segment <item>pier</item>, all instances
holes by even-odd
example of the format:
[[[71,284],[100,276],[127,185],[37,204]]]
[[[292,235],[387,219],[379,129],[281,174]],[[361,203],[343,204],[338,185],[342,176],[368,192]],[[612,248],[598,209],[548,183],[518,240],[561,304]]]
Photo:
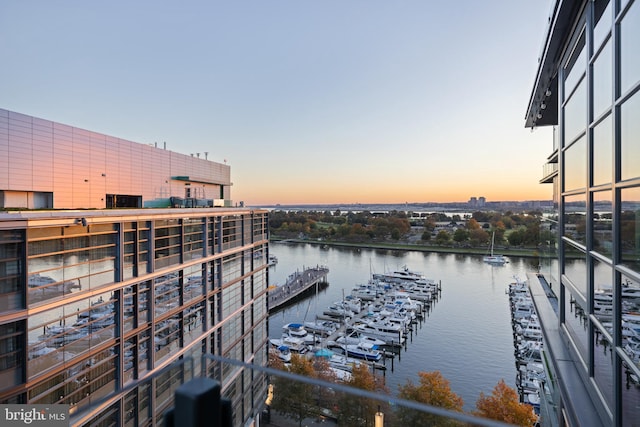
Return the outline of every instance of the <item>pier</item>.
[[[312,291],[328,285],[327,278],[329,270],[326,266],[317,266],[308,268],[303,267],[303,271],[297,271],[291,274],[283,285],[279,286],[271,287],[268,292],[268,311],[271,313],[299,299]]]

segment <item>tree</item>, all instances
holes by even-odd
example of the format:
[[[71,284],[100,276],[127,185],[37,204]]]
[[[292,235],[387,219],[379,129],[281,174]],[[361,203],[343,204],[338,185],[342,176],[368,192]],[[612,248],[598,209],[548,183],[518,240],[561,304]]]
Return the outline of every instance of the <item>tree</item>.
[[[375,422],[375,414],[379,408],[384,402],[382,401],[361,397],[351,394],[344,394],[341,398],[339,404],[338,415],[339,425],[344,426],[373,426]],[[345,382],[345,384],[360,389],[370,391],[379,391],[388,394],[388,391],[384,385],[383,380],[375,376],[371,371],[369,365],[362,363],[353,366],[350,379]]]
[[[446,231],[444,230],[440,230],[442,231],[439,231],[436,237],[436,242],[439,244],[443,244],[449,242],[450,238],[450,234]]]
[[[299,426],[302,426],[302,421],[311,415],[315,412],[313,386],[310,384],[281,377],[277,377],[273,379],[274,393],[272,404],[272,408],[277,411],[282,415],[286,415],[297,421]],[[315,371],[310,359],[294,354],[291,360],[290,366],[287,368],[289,372],[306,377],[315,377]]]
[[[403,385],[399,386],[399,397],[408,400],[416,401],[429,405],[453,411],[462,412],[464,403],[462,398],[455,393],[451,391],[449,381],[445,379],[439,371],[431,372],[419,372],[419,384],[414,384],[410,379]],[[403,408],[398,411],[399,425],[409,426],[426,425],[436,425],[441,426],[455,425],[458,423],[453,420],[411,409]]]
[[[459,228],[454,232],[453,236],[453,240],[459,243],[465,241],[469,239],[469,231],[463,228]]]
[[[519,402],[517,392],[505,384],[504,380],[501,380],[494,388],[490,396],[486,396],[482,392],[476,403],[477,412],[474,414],[479,416],[509,423],[521,426],[531,426],[536,422],[537,418],[531,406],[523,403]]]

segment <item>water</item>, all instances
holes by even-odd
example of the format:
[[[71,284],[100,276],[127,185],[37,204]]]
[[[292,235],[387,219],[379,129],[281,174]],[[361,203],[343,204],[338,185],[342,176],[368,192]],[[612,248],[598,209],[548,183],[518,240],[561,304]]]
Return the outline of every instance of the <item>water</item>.
[[[325,265],[331,270],[328,277],[329,287],[315,296],[275,313],[270,317],[269,334],[271,338],[279,338],[284,323],[314,320],[316,314],[322,314],[328,305],[341,299],[357,284],[367,282],[371,274],[406,266],[442,283],[442,293],[425,320],[418,324],[400,358],[396,357],[392,373],[391,362],[387,360],[386,383],[391,393],[396,394],[400,384],[405,384],[409,379],[417,384],[419,371],[440,371],[449,382],[452,390],[464,399],[466,410],[472,410],[481,392],[490,394],[494,386],[502,379],[515,390],[516,369],[508,297],[504,291],[515,275],[526,280],[526,273],[537,269],[537,260],[511,257],[510,262],[504,266],[492,266],[484,263],[481,256],[400,251],[344,248],[305,244],[272,243],[270,247],[271,254],[278,256],[278,264],[270,269],[270,284],[283,284],[289,274],[304,267]]]

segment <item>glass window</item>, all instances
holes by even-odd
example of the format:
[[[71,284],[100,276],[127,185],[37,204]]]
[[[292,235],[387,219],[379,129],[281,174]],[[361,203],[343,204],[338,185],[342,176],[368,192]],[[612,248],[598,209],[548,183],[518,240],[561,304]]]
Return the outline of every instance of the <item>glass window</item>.
[[[640,272],[640,228],[637,226],[640,221],[640,186],[621,190],[620,235],[620,240],[622,263],[636,271]]]
[[[620,62],[621,94],[625,93],[640,80],[640,57],[637,53],[638,45],[638,40],[640,40],[640,5],[636,2],[630,8],[622,20],[620,30]]]
[[[599,333],[595,333],[593,338],[594,344],[594,375],[596,383],[610,408],[614,407],[613,396],[613,387],[612,383],[613,375],[613,360],[615,356],[612,344],[606,337]]]
[[[564,206],[565,213],[564,214],[563,235],[571,239],[584,245],[586,244],[586,202],[584,194],[577,194],[579,195],[566,196]]]
[[[596,59],[593,65],[593,103],[594,109],[593,113],[594,118],[601,114],[607,108],[611,107],[613,96],[613,83],[612,60],[612,43],[609,41],[605,46]]]
[[[583,361],[586,361],[588,356],[588,318],[586,312],[583,308],[573,297],[570,292],[567,292],[565,303],[565,324],[570,334]]]
[[[611,322],[613,314],[612,276],[613,272],[612,267],[605,263],[595,260],[593,262],[594,276],[593,291],[594,305],[594,314],[602,323]]]
[[[582,79],[575,91],[564,106],[564,129],[565,141],[570,141],[586,128],[587,120],[587,100],[586,79]]]
[[[577,43],[574,51],[565,68],[565,94],[571,93],[577,82],[584,76],[586,65],[586,54],[584,34],[583,34]]]
[[[624,180],[635,178],[640,176],[640,162],[637,160],[640,159],[640,91],[624,103],[621,108],[621,179]]]
[[[586,136],[584,136],[567,148],[564,154],[564,187],[565,191],[568,191],[586,187],[587,167],[587,157]]]
[[[584,253],[572,252],[570,250],[566,250],[566,255],[565,270],[564,275],[570,280],[574,286],[582,295],[586,301],[587,295],[587,281],[588,277],[586,265],[586,256]]]
[[[620,373],[620,379],[622,395],[622,426],[630,426],[638,422],[638,378],[640,378],[640,369],[638,366],[623,364]]]
[[[612,191],[601,191],[593,194],[593,250],[612,258],[612,248],[613,244],[612,233]]]
[[[599,0],[595,2],[596,24],[593,31],[594,49],[597,50],[602,42],[606,37],[610,30],[612,22],[612,2],[605,0]]]
[[[613,149],[612,136],[612,118],[609,116],[596,126],[593,131],[593,185],[607,184],[612,182]]]

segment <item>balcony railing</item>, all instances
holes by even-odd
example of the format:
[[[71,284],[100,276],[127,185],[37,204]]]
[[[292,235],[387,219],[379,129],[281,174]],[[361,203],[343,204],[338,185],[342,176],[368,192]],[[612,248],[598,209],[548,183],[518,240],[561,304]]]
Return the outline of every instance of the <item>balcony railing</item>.
[[[398,398],[385,393],[368,391],[348,386],[340,382],[331,382],[209,354],[200,361],[189,359],[180,360],[149,378],[130,384],[114,396],[103,398],[89,406],[72,408],[70,426],[103,425],[182,427],[256,425],[296,426],[320,420],[328,425],[397,426],[422,425],[491,426],[504,426],[508,424]],[[245,384],[246,391],[237,390],[237,383]],[[279,397],[281,405],[271,407]],[[286,397],[275,395],[286,392]]]

